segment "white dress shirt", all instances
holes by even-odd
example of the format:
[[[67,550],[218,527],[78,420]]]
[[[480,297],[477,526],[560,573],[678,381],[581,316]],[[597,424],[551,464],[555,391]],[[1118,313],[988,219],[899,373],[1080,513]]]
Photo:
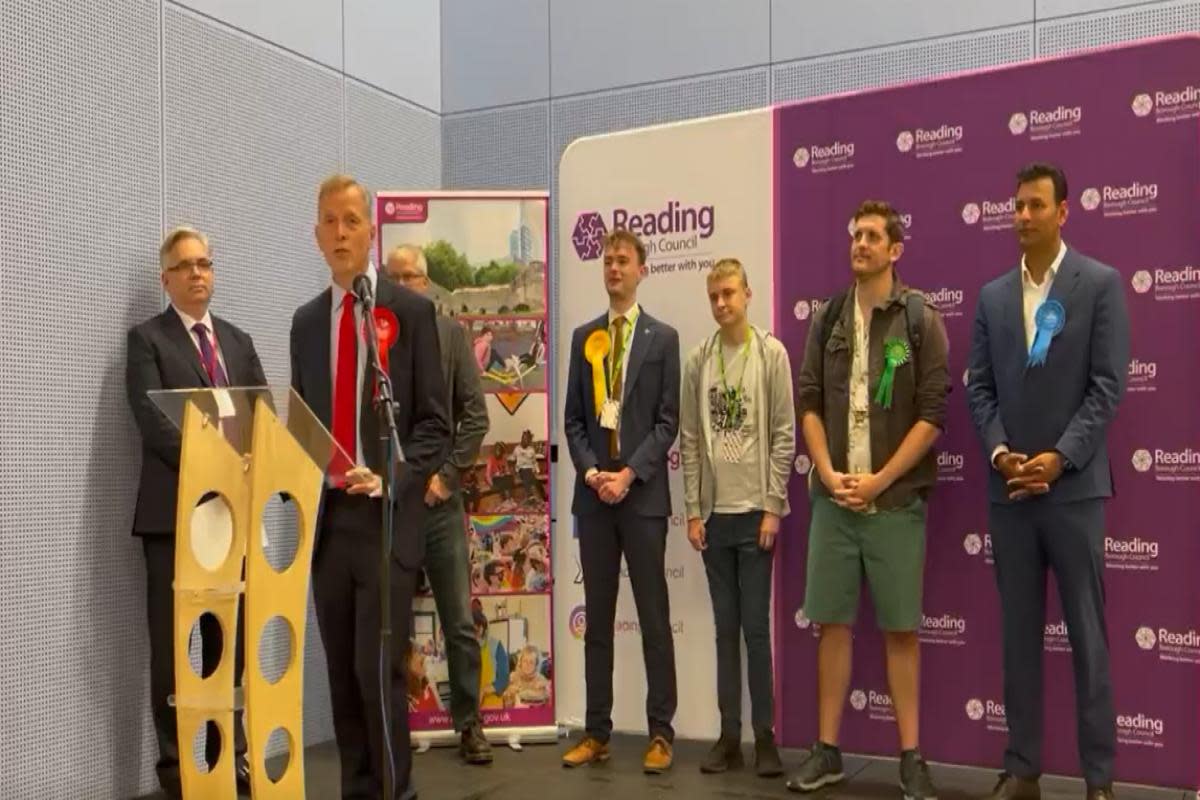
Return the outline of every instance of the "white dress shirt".
[[[1060,247],[1056,256],[1044,276],[1041,285],[1035,283],[1027,267],[1025,257],[1021,261],[1021,275],[1023,302],[1023,311],[1027,350],[1031,349],[1036,333],[1036,313],[1041,304],[1045,301],[1049,294],[1051,287],[1066,253],[1066,247],[1065,242],[1060,242]]]

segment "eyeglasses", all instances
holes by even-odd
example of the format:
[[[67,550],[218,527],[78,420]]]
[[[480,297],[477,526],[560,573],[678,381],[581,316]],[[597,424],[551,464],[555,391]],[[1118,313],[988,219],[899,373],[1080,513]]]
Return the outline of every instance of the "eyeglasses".
[[[201,259],[185,260],[181,261],[167,268],[167,272],[178,273],[186,273],[190,272],[194,269],[198,269],[201,273],[206,273],[211,271],[213,267],[213,260],[206,258],[199,258]]]

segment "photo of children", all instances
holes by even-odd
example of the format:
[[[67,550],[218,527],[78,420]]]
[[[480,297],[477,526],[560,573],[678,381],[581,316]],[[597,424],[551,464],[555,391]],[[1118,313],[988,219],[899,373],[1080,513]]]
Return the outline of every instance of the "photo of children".
[[[545,592],[550,590],[550,549],[547,518],[543,516],[472,516],[468,518],[468,533],[471,569],[471,593],[477,595],[529,592]]]
[[[478,319],[463,322],[480,372],[483,392],[520,391],[533,392],[546,391],[546,370],[547,352],[546,327],[543,319],[510,320]]]
[[[550,642],[549,597],[503,598],[484,597],[472,599],[472,613],[481,650],[481,710],[545,707],[551,701],[553,672]]]
[[[526,725],[553,724],[553,660],[551,652],[550,596],[472,598],[471,612],[481,655],[480,707],[484,725]],[[410,720],[414,730],[430,730],[449,725],[449,686],[444,644],[435,604],[430,598],[419,598],[414,605],[412,638],[406,652],[407,683]]]
[[[468,514],[494,515],[499,514],[524,514],[545,515],[549,514],[549,483],[548,444],[545,438],[546,422],[546,394],[530,394],[524,395],[515,411],[494,395],[487,398],[490,427],[475,465],[460,474],[465,508]]]
[[[417,712],[428,715],[443,712],[448,719],[450,692],[449,675],[444,636],[432,597],[419,597],[414,600],[411,638],[405,652],[404,665],[407,673],[408,703],[410,714]]]

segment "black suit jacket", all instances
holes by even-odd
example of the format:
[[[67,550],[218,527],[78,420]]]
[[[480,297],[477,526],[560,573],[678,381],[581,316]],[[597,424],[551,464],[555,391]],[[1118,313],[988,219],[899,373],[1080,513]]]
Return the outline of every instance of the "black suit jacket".
[[[623,503],[642,516],[670,516],[671,508],[667,455],[678,433],[680,394],[680,356],[678,335],[674,328],[650,316],[643,308],[639,313],[629,355],[621,413],[620,438],[621,461],[637,474]],[[607,469],[609,460],[609,431],[600,426],[593,396],[592,369],[583,354],[584,342],[593,331],[607,329],[609,316],[605,314],[573,331],[565,403],[564,426],[571,458],[577,472],[572,513],[579,515],[596,513],[608,507],[583,480],[589,468]]]
[[[404,460],[398,467],[396,522],[393,532],[393,554],[405,567],[418,568],[423,557],[424,492],[428,477],[444,463],[450,438],[445,385],[442,374],[435,309],[428,299],[382,279],[376,280],[376,305],[390,309],[399,321],[399,333],[389,352],[389,370],[396,404],[396,419]],[[331,325],[332,315],[332,289],[327,289],[298,309],[293,317],[290,336],[291,375],[292,385],[328,431],[332,429]],[[379,439],[379,418],[373,406],[373,384],[366,369],[359,418],[359,432],[366,465],[378,475],[385,475]],[[320,546],[319,525],[315,549]]]
[[[128,332],[126,380],[128,400],[142,439],[142,462],[133,528],[134,535],[174,535],[175,528],[181,434],[147,395],[148,391],[212,387],[211,382],[202,364],[191,334],[176,311],[169,306],[164,312],[133,328]],[[212,320],[229,384],[236,387],[265,386],[266,379],[251,337],[240,329],[214,315]]]

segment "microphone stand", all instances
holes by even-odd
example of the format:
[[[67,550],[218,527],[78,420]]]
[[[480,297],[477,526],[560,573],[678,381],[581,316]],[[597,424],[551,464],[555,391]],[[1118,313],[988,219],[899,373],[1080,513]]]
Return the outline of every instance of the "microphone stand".
[[[379,447],[384,458],[385,470],[383,489],[381,545],[379,572],[381,612],[380,620],[380,673],[384,753],[382,799],[391,800],[395,797],[395,781],[393,752],[394,744],[391,737],[392,725],[393,694],[391,677],[393,668],[392,649],[391,558],[398,454],[402,453],[395,417],[395,406],[390,376],[382,367],[375,328],[374,311],[375,304],[368,279],[362,274],[354,283],[355,293],[363,304],[363,314],[367,329],[368,368],[374,373],[376,390],[374,404],[380,419]]]

